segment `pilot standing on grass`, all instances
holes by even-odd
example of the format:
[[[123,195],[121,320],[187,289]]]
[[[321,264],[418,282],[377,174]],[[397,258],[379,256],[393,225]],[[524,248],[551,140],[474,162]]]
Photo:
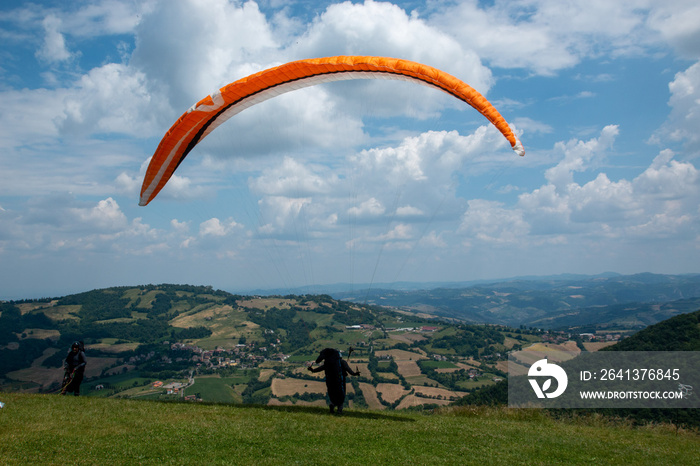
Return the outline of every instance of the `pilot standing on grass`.
[[[64,395],[68,392],[73,392],[75,396],[79,396],[80,392],[80,385],[82,381],[86,364],[86,357],[83,349],[82,342],[77,341],[72,344],[71,349],[64,361],[64,367],[65,373],[64,375],[63,388],[60,395]]]
[[[346,383],[347,375],[359,376],[361,372],[352,370],[346,361],[342,359],[339,351],[332,348],[326,348],[320,352],[319,356],[315,362],[319,365],[323,360],[324,364],[316,368],[308,367],[308,371],[315,372],[325,371],[325,380],[330,401],[330,412],[334,414],[334,410],[337,406],[337,413],[342,415],[346,392]]]

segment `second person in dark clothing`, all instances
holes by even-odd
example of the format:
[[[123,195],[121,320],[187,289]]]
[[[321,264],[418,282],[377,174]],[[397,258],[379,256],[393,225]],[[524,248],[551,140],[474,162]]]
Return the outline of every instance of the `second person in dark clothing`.
[[[64,368],[65,372],[64,376],[63,387],[60,394],[64,395],[68,392],[73,392],[75,396],[79,396],[80,392],[80,386],[83,379],[86,363],[86,357],[81,342],[76,341],[72,344],[71,349],[64,361]]]

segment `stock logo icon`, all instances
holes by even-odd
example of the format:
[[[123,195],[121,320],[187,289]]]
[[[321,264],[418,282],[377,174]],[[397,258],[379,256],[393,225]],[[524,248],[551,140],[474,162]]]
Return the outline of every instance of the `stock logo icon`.
[[[565,390],[568,384],[568,378],[566,373],[562,368],[557,365],[552,363],[548,363],[547,359],[542,359],[535,362],[530,368],[528,372],[528,377],[542,378],[546,378],[541,386],[536,379],[530,378],[528,379],[538,398],[555,398],[561,395]],[[556,388],[553,392],[548,392],[552,384],[552,378],[557,380],[557,384]]]

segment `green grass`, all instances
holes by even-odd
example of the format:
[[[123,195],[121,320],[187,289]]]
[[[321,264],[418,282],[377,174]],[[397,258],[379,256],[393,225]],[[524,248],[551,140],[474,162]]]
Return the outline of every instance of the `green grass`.
[[[700,464],[699,434],[665,427],[632,428],[596,418],[556,421],[536,410],[480,409],[451,409],[432,414],[349,410],[341,417],[331,416],[323,408],[246,406],[214,404],[175,403],[0,393],[0,399],[7,404],[0,412],[0,464],[293,464],[550,464]]]
[[[432,369],[445,368],[453,368],[457,367],[456,365],[449,361],[444,361],[426,360],[421,363],[421,366]]]
[[[481,378],[478,380],[467,380],[459,381],[455,384],[460,388],[463,389],[473,389],[489,385],[493,385],[496,383],[489,379],[485,378]]]
[[[234,383],[247,383],[247,379],[229,377],[223,378],[216,376],[197,376],[194,384],[185,390],[185,395],[192,395],[197,393],[201,394],[202,398],[208,401],[226,403],[242,402],[242,398],[237,394],[231,386]]]
[[[103,384],[110,384],[118,390],[124,390],[136,386],[142,386],[145,384],[157,380],[152,378],[147,378],[141,377],[138,371],[126,372],[128,373],[117,374],[112,376],[102,377],[95,381],[85,382],[81,385],[81,390],[91,394],[95,393],[94,388],[96,385]]]
[[[306,363],[306,362],[315,360],[318,355],[318,353],[303,353],[299,354],[291,355],[286,362],[291,363]]]

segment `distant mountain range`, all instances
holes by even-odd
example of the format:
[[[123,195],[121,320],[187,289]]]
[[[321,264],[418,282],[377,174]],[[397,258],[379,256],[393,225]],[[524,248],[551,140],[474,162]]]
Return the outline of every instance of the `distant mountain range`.
[[[474,322],[557,329],[575,328],[581,331],[592,331],[598,329],[639,329],[674,316],[700,309],[700,274],[670,275],[646,273],[631,275],[607,273],[593,276],[567,274],[547,277],[522,277],[506,280],[465,284],[454,283],[432,288],[410,287],[406,284],[385,288],[357,289],[353,291],[339,291],[330,293],[334,298],[369,304],[389,306],[416,312],[421,312]]]
[[[234,290],[230,292],[247,295],[259,295],[263,296],[274,295],[290,295],[323,294],[333,295],[338,294],[361,295],[373,290],[421,291],[443,288],[465,288],[479,285],[518,281],[581,280],[599,278],[610,278],[623,276],[615,272],[605,272],[597,275],[575,274],[562,274],[539,276],[533,275],[494,279],[484,279],[465,281],[441,281],[419,282],[403,281],[393,282],[357,283],[339,283],[319,285],[312,285],[289,288],[263,288]]]

